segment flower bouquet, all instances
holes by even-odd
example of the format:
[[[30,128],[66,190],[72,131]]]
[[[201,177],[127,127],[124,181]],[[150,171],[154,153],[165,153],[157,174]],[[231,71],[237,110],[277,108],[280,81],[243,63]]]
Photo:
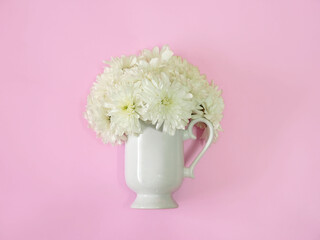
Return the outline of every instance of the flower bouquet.
[[[170,135],[174,135],[177,129],[185,129],[192,119],[204,118],[210,121],[214,128],[214,138],[216,139],[221,128],[220,123],[223,116],[224,103],[221,96],[221,92],[215,84],[208,82],[205,75],[200,74],[199,69],[181,57],[175,56],[168,46],[163,46],[161,49],[156,47],[152,50],[143,50],[140,55],[125,56],[117,57],[105,62],[108,66],[104,68],[103,73],[99,74],[88,96],[85,117],[88,121],[90,126],[105,143],[115,143],[120,144],[127,141],[128,136],[132,135],[137,136],[142,132],[141,121],[154,125],[158,129]],[[206,125],[202,123],[195,125],[201,128],[206,128]]]

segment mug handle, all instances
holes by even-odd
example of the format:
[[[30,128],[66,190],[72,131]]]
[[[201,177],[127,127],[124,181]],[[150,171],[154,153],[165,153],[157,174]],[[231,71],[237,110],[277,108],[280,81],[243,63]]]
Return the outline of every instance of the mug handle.
[[[194,178],[194,176],[193,171],[196,165],[205,152],[206,152],[211,144],[212,144],[214,135],[214,129],[212,123],[206,119],[202,118],[198,118],[191,121],[188,127],[184,132],[183,134],[183,138],[184,140],[191,139],[196,139],[196,136],[194,135],[192,130],[194,125],[199,122],[202,122],[206,124],[209,129],[209,136],[207,141],[204,147],[189,167],[184,167],[184,177]]]

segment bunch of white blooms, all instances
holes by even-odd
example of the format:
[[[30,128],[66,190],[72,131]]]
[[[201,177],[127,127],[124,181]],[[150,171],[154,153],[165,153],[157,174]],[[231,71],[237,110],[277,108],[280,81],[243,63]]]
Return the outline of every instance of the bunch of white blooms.
[[[220,122],[223,116],[224,103],[221,95],[221,91],[213,83],[209,84],[205,76],[200,74],[198,68],[192,65],[185,60],[178,56],[174,56],[168,46],[165,46],[160,49],[156,47],[152,50],[143,50],[139,56],[124,56],[117,58],[112,58],[111,61],[106,62],[109,66],[105,68],[103,73],[97,76],[97,79],[92,88],[88,100],[86,108],[85,116],[91,126],[102,140],[106,143],[116,143],[120,144],[126,141],[128,136],[133,135],[137,135],[141,133],[141,120],[154,125],[161,130],[171,135],[175,134],[176,129],[185,129],[191,119],[203,117],[212,122],[215,130],[215,138],[217,138],[218,133],[221,129]],[[198,125],[200,128],[205,126]]]

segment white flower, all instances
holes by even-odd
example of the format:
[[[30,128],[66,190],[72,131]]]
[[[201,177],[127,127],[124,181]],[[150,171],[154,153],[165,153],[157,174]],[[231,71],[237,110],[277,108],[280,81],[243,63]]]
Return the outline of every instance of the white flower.
[[[87,103],[85,117],[98,136],[102,138],[103,142],[118,143],[125,142],[130,135],[137,135],[141,133],[140,121],[145,121],[149,122],[168,134],[174,135],[177,129],[184,129],[191,119],[203,117],[211,121],[214,127],[216,137],[221,128],[220,123],[224,106],[223,100],[221,96],[221,91],[214,85],[208,83],[206,76],[201,74],[198,68],[182,58],[174,55],[168,46],[163,46],[161,49],[157,47],[151,50],[143,50],[139,56],[122,56],[106,62],[109,66],[105,67],[103,73],[97,76],[97,79],[92,88]],[[197,126],[204,128],[206,124],[198,123]]]
[[[153,59],[159,59],[162,61],[167,61],[173,56],[173,52],[170,49],[168,45],[164,45],[160,51],[159,47],[154,47],[153,50],[144,49],[141,54],[140,59],[140,60],[144,60],[148,62],[149,62]]]
[[[146,79],[143,81],[142,88],[143,89],[141,94],[143,101],[146,105],[146,111],[142,116],[144,120],[150,120],[152,124],[156,124],[156,128],[159,129],[163,124],[163,131],[171,135],[174,135],[176,129],[185,129],[185,127],[188,123],[191,116],[192,111],[194,107],[194,103],[192,99],[192,95],[189,91],[189,89],[182,85],[178,82],[173,82],[171,83],[168,77],[165,73],[160,74],[162,75],[155,76],[151,81]]]
[[[137,57],[135,56],[122,56],[120,57],[116,57],[111,59],[111,61],[105,61],[106,64],[110,65],[110,68],[114,69],[112,70],[117,70],[124,71],[132,68],[136,66],[137,61]]]
[[[97,134],[97,136],[101,137],[104,143],[115,143],[119,144],[126,140],[126,135],[119,135],[114,132],[111,128],[111,123],[110,119],[109,110],[104,105],[105,101],[107,98],[106,93],[104,90],[104,81],[98,76],[97,83],[93,87],[89,96],[88,97],[85,115],[85,118],[88,120],[90,128],[91,126]]]
[[[172,76],[175,80],[180,82],[190,88],[195,102],[197,103],[197,105],[198,109],[200,105],[203,101],[203,100],[207,98],[208,94],[207,87],[208,89],[209,84],[206,79],[206,75],[201,75],[199,69],[185,60],[178,56],[174,56],[170,59],[169,64],[170,72]]]
[[[220,123],[223,117],[224,103],[223,99],[221,96],[221,90],[219,90],[217,86],[216,87],[213,83],[207,88],[208,92],[208,96],[202,104],[203,110],[203,116],[207,119],[212,122],[215,132],[215,138],[219,137],[218,136],[218,131],[222,130]]]
[[[108,90],[109,94],[110,101],[105,103],[105,107],[110,108],[109,114],[111,118],[111,128],[119,135],[132,135],[141,133],[141,128],[139,120],[140,116],[139,112],[142,111],[142,105],[139,96],[141,82],[124,81],[115,85]]]
[[[139,61],[138,63],[140,68],[141,68],[146,72],[150,72],[154,71],[157,72],[161,72],[168,62],[173,55],[173,53],[167,45],[166,45],[161,48],[161,51],[158,47],[154,47],[152,51],[147,49],[143,50],[140,57],[139,56]]]

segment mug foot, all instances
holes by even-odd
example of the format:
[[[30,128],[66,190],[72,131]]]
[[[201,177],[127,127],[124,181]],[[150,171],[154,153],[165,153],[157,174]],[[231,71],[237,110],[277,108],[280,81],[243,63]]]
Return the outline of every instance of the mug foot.
[[[161,209],[172,208],[176,208],[179,206],[178,205],[172,197],[171,194],[157,194],[159,195],[153,194],[137,194],[137,196],[135,200],[131,206],[131,208],[146,209]]]

